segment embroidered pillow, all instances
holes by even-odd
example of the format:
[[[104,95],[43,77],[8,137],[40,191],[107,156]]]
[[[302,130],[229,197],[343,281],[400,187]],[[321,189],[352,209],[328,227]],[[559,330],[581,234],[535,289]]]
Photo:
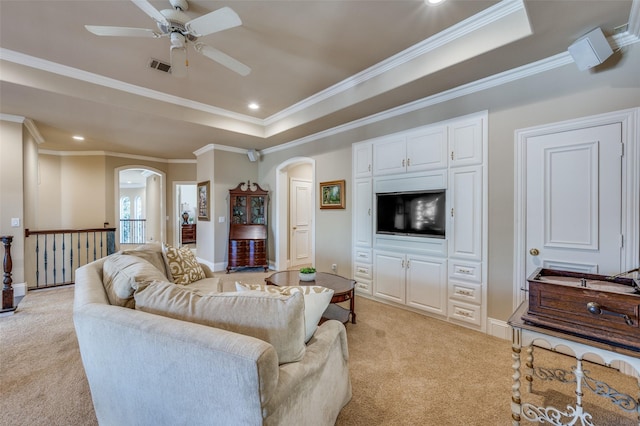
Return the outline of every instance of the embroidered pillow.
[[[236,291],[254,291],[256,290],[266,292],[273,295],[291,295],[295,293],[302,293],[304,296],[304,301],[305,307],[304,311],[305,323],[305,344],[309,341],[315,332],[322,315],[328,306],[334,293],[334,290],[320,286],[278,286],[259,284],[249,284],[236,282]]]
[[[174,283],[179,284],[186,285],[206,278],[205,272],[198,263],[196,258],[191,250],[187,247],[177,248],[167,244],[163,244],[163,254]]]

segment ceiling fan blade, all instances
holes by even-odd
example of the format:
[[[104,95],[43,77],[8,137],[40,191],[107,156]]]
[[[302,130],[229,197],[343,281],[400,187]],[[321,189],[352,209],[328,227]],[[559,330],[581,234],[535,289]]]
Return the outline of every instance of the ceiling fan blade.
[[[197,37],[205,36],[216,32],[239,26],[243,23],[240,18],[234,10],[228,7],[224,7],[217,10],[196,18],[186,23],[185,27],[189,32]]]
[[[176,77],[181,78],[185,77],[187,74],[187,65],[186,48],[182,47],[171,47],[170,56],[171,54],[171,74]]]
[[[210,46],[203,43],[196,43],[194,47],[199,53],[241,75],[246,76],[251,72],[251,68],[228,55]]]
[[[167,25],[169,24],[165,17],[146,0],[130,0],[145,13],[156,21],[162,24]]]
[[[96,35],[101,36],[124,36],[135,37],[158,38],[162,35],[150,29],[136,28],[123,27],[103,26],[85,25],[85,28],[90,32]]]

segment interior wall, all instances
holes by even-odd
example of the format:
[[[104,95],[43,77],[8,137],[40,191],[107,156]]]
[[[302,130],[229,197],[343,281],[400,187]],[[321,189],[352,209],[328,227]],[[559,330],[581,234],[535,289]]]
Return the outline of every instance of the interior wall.
[[[640,106],[640,43],[626,48],[604,68],[581,72],[573,63],[568,65],[455,99],[305,144],[281,150],[265,150],[260,168],[260,178],[273,185],[277,165],[286,159],[295,156],[308,156],[317,160],[316,173],[318,182],[345,178],[348,203],[346,210],[317,210],[317,263],[320,270],[329,270],[332,256],[342,263],[351,262],[351,208],[350,203],[351,177],[351,144],[372,138],[485,110],[489,110],[488,131],[489,201],[488,317],[506,321],[512,312],[514,258],[514,164],[515,150],[514,133],[517,129]],[[352,275],[342,269],[344,275]]]
[[[61,214],[59,227],[67,229],[82,228],[102,228],[104,222],[105,200],[101,193],[96,188],[105,188],[105,162],[103,156],[88,156],[84,157],[72,156],[61,156],[60,188],[61,194],[60,200]]]
[[[31,229],[38,230],[44,230],[60,228],[62,213],[62,209],[61,205],[62,201],[61,170],[62,165],[60,156],[39,154],[38,157],[38,176],[36,189],[38,202],[37,214],[37,218]]]
[[[147,225],[146,234],[146,241],[150,243],[167,241],[162,234],[161,219],[167,215],[163,213],[167,210],[162,204],[162,177],[154,174],[146,179],[146,221]]]
[[[315,260],[316,268],[320,271],[331,271],[331,264],[337,264],[339,272],[347,276],[351,276],[351,205],[350,201],[351,179],[351,144],[355,140],[347,140],[341,135],[315,142],[296,146],[289,149],[273,152],[263,156],[259,169],[261,181],[275,189],[277,166],[287,160],[294,157],[306,157],[313,158],[316,162],[315,166],[316,174],[315,179],[316,185],[323,181],[346,180],[345,190],[347,203],[345,209],[330,209],[320,210],[318,200],[314,200],[315,222]],[[270,261],[275,261],[275,249],[273,237],[275,233],[275,223],[272,219],[269,226],[269,253]],[[271,202],[269,206],[269,214],[273,217],[275,210],[275,203]]]
[[[23,132],[24,132],[22,123],[0,120],[0,236],[14,236],[11,247],[12,267],[12,283],[21,283],[25,281],[24,266],[25,255],[24,242],[24,206],[23,183]],[[17,218],[21,221],[18,227],[11,227],[11,218]],[[0,243],[0,257],[4,257],[4,247]]]
[[[211,204],[216,203],[212,194],[209,194],[210,200],[210,204],[209,208],[210,216],[209,220],[198,219],[198,225],[196,229],[197,249],[198,257],[213,264],[215,262],[214,257],[215,253],[216,237],[215,229],[212,220],[215,214]],[[215,152],[213,146],[210,146],[197,153],[197,182],[200,183],[210,181],[210,190],[213,191],[214,173]]]
[[[220,269],[227,264],[228,256],[229,208],[229,201],[228,196],[229,190],[234,188],[241,182],[245,183],[249,180],[253,183],[257,183],[264,189],[273,192],[272,188],[266,187],[258,180],[258,168],[254,162],[250,162],[246,154],[221,150],[215,150],[215,176],[212,186],[213,200],[214,198],[212,221],[214,223],[215,239],[215,259],[216,269]],[[219,218],[224,218],[224,222],[220,222]],[[201,244],[198,240],[198,250]],[[269,222],[272,218],[268,217]]]

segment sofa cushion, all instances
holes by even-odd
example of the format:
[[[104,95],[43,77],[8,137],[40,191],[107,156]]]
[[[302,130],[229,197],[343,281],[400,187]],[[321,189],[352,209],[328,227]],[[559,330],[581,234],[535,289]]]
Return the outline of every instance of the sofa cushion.
[[[162,249],[162,245],[159,243],[151,243],[139,246],[134,249],[124,250],[123,249],[122,254],[136,256],[141,258],[147,261],[164,273],[169,280],[173,279],[170,272],[167,268]]]
[[[171,275],[172,280],[177,284],[181,284],[186,285],[199,280],[206,278],[205,272],[199,264],[194,254],[188,247],[176,248],[167,244],[163,244],[163,253]]]
[[[238,292],[255,290],[262,291],[274,295],[290,295],[296,293],[301,293],[304,295],[305,312],[305,343],[309,341],[315,332],[322,315],[328,306],[334,293],[334,290],[319,286],[278,286],[259,284],[249,284],[236,282],[236,288]]]
[[[204,294],[187,286],[180,286],[165,282],[158,281],[139,288],[135,293],[136,309],[146,312],[210,326],[257,338],[270,343],[276,350],[280,364],[302,360],[305,352],[304,301],[302,295],[294,294],[289,296],[281,295],[275,297],[259,292]]]
[[[139,284],[159,280],[166,281],[165,275],[153,265],[141,257],[127,255],[120,253],[116,253],[107,257],[103,266],[103,284],[109,300],[110,304],[132,308],[134,307],[135,303],[133,296],[135,290]]]

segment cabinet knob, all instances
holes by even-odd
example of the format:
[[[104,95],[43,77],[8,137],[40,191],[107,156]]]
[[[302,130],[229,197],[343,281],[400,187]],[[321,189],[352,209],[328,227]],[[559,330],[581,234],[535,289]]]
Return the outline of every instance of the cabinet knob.
[[[537,248],[533,248],[529,250],[529,253],[533,256],[538,256],[539,254],[539,250]]]

